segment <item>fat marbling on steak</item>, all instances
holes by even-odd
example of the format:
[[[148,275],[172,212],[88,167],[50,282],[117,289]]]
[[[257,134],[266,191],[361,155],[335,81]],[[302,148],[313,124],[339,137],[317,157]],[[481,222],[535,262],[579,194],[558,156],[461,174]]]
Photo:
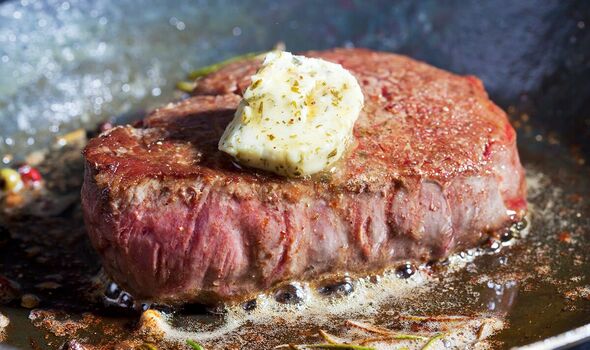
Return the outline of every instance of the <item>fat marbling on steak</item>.
[[[365,274],[393,267],[404,261],[422,262],[444,258],[453,252],[476,246],[523,216],[526,207],[524,174],[516,147],[516,135],[504,112],[489,100],[481,82],[473,76],[458,76],[400,55],[359,49],[337,49],[305,54],[339,63],[354,74],[363,89],[366,103],[353,131],[355,140],[348,154],[330,171],[305,179],[290,179],[257,170],[241,168],[217,148],[219,138],[235,111],[241,95],[260,62],[252,59],[231,64],[199,81],[194,97],[156,110],[138,126],[118,126],[91,140],[84,151],[86,167],[82,198],[88,232],[108,274],[118,283],[139,297],[172,303],[193,302],[209,303],[244,299],[279,284],[294,280],[311,280],[344,273]]]

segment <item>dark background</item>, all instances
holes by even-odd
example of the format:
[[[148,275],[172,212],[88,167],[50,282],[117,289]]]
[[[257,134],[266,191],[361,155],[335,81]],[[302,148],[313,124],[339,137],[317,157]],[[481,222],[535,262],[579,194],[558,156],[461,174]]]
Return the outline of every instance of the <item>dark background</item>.
[[[521,0],[516,1],[419,1],[415,2],[397,1],[339,1],[342,8],[350,7],[349,12],[338,14],[343,17],[341,21],[321,22],[334,15],[333,9],[324,7],[304,20],[308,24],[300,26],[304,32],[298,40],[289,41],[289,47],[304,49],[314,45],[314,37],[330,36],[333,30],[338,38],[347,38],[354,45],[399,52],[461,74],[474,74],[481,78],[493,99],[505,108],[512,105],[529,114],[533,122],[547,131],[557,132],[573,143],[582,144],[588,155],[590,131],[590,1],[541,1]],[[277,17],[279,22],[285,21],[299,11],[279,11]],[[277,31],[274,37],[279,40],[285,33]],[[322,43],[321,47],[331,47],[332,43]],[[308,1],[309,6],[316,2]]]
[[[20,153],[19,144],[30,150],[30,137],[36,140],[34,147],[46,145],[55,135],[81,127],[90,128],[102,119],[161,104],[173,98],[174,83],[183,78],[190,69],[241,53],[267,50],[279,41],[285,42],[289,51],[328,48],[338,46],[357,46],[402,53],[460,74],[473,74],[480,77],[494,100],[515,115],[527,113],[536,131],[553,133],[590,154],[590,34],[590,1],[528,0],[509,1],[411,0],[254,1],[242,0],[171,2],[155,0],[114,1],[110,0],[22,0],[5,2],[0,10],[0,56],[9,58],[8,63],[0,62],[0,152]],[[120,89],[122,80],[130,82],[131,90],[127,92]],[[2,140],[10,136],[14,139],[14,146],[8,148]],[[75,113],[69,113],[68,101],[78,108]],[[92,85],[95,80],[104,82],[99,89]],[[137,91],[139,86],[147,86],[147,91]],[[20,14],[18,20],[11,15],[16,11]],[[30,71],[23,71],[24,66],[33,67]]]

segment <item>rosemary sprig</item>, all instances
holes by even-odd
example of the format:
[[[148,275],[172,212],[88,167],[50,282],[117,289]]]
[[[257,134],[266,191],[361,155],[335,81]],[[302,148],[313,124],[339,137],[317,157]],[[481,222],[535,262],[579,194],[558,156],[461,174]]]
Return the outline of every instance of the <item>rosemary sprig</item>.
[[[253,53],[248,53],[230,58],[223,61],[219,62],[194,70],[189,73],[188,78],[192,80],[199,78],[214,72],[231,63],[241,60],[253,58],[266,52],[251,52]]]
[[[352,326],[366,331],[372,333],[382,335],[382,337],[370,338],[365,339],[358,342],[361,346],[372,342],[385,341],[410,340],[428,340],[429,338],[424,336],[411,334],[397,333],[387,329],[372,325],[361,322],[351,320],[347,320],[346,323]]]
[[[185,342],[194,350],[205,350],[205,348],[200,344],[195,341],[189,339]]]
[[[185,92],[190,93],[193,91],[196,86],[197,85],[193,82],[187,81],[180,81],[176,83],[176,88],[181,91]]]
[[[429,339],[429,341],[420,349],[423,350],[427,350],[437,341],[441,339],[442,339],[445,334],[443,333],[436,335]]]
[[[377,350],[373,347],[364,346],[368,344],[381,341],[410,340],[408,341],[422,341],[427,340],[420,350],[428,350],[439,340],[441,340],[447,333],[440,333],[430,337],[411,334],[396,333],[390,330],[376,326],[357,321],[347,320],[346,323],[354,327],[364,330],[368,332],[382,335],[381,337],[367,338],[357,341],[353,344],[342,343],[333,336],[323,330],[318,331],[319,335],[327,342],[323,344],[283,344],[275,347],[274,349],[288,349],[292,350],[315,349],[324,349],[361,350]],[[447,318],[445,321],[463,321],[466,319],[457,318],[452,320]],[[398,350],[410,350],[406,345]],[[200,347],[195,350],[205,350]],[[416,316],[417,319],[423,316]]]
[[[392,334],[393,332],[387,329],[357,321],[349,320],[347,320],[346,323],[352,326],[369,332],[388,336]]]
[[[426,340],[429,338],[423,336],[410,334],[396,333],[388,329],[383,328],[361,322],[350,320],[346,320],[347,324],[357,328],[362,329],[371,333],[379,334],[386,336],[383,338],[389,338],[392,340]]]
[[[394,334],[396,335],[368,338],[366,338],[356,342],[360,345],[364,345],[377,342],[397,341],[406,340],[419,340],[421,341],[430,339],[428,337],[406,334]]]
[[[320,329],[319,332],[320,335],[327,343],[332,344],[337,344],[339,343],[333,336],[326,332]]]
[[[196,86],[195,80],[202,77],[217,71],[227,65],[238,61],[257,57],[261,57],[269,51],[263,52],[254,52],[248,53],[241,55],[235,56],[225,60],[206,66],[197,69],[189,72],[188,77],[191,81],[181,81],[176,84],[176,88],[184,92],[191,93]],[[273,49],[277,51],[285,51],[285,44],[282,42],[278,42]]]

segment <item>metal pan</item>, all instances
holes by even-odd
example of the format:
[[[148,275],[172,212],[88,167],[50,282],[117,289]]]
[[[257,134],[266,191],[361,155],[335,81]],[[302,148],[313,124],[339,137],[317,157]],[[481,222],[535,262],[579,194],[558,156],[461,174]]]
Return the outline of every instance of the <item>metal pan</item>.
[[[103,303],[104,286],[99,263],[85,236],[77,194],[82,172],[79,149],[84,133],[67,133],[82,128],[93,131],[101,121],[129,122],[153,107],[181,96],[173,86],[194,68],[245,52],[264,51],[282,40],[290,51],[352,45],[402,53],[460,74],[473,74],[481,77],[494,100],[507,110],[518,133],[521,157],[528,174],[532,210],[528,235],[500,252],[465,260],[461,269],[443,268],[439,278],[426,288],[418,288],[412,297],[397,297],[378,304],[372,314],[353,312],[287,321],[279,317],[268,323],[250,324],[228,334],[227,339],[205,342],[208,347],[265,348],[288,342],[300,343],[317,341],[317,328],[340,332],[347,319],[362,315],[377,324],[388,325],[401,314],[436,315],[492,315],[502,320],[503,327],[487,340],[492,348],[550,349],[580,347],[590,335],[590,201],[590,141],[590,3],[579,1],[566,2],[430,1],[299,1],[239,1],[172,3],[153,1],[20,1],[0,2],[0,161],[8,165],[25,160],[35,150],[50,149],[39,166],[52,190],[56,201],[32,209],[26,216],[1,216],[0,274],[20,284],[17,293],[35,294],[41,301],[31,310],[20,306],[20,299],[0,306],[0,312],[10,318],[0,348],[57,348],[74,338],[80,344],[136,346],[141,337],[136,333],[139,314],[127,308]],[[213,329],[228,317],[196,306],[176,312],[169,322],[176,330]]]

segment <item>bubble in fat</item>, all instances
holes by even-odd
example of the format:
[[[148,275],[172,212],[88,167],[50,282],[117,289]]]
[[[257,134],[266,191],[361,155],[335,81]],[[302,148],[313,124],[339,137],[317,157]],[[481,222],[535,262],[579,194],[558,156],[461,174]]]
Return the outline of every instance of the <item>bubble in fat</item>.
[[[389,271],[381,274],[378,284],[369,276],[352,280],[354,291],[351,295],[340,298],[336,298],[324,295],[319,289],[307,283],[297,283],[301,293],[302,303],[286,304],[278,302],[275,297],[275,293],[259,294],[256,299],[256,305],[254,309],[245,310],[242,304],[228,306],[222,325],[213,330],[205,330],[203,326],[197,323],[191,324],[189,329],[171,326],[171,316],[163,315],[157,320],[157,324],[164,333],[167,340],[182,342],[189,338],[198,341],[207,341],[219,338],[236,330],[247,323],[254,324],[264,324],[275,318],[281,318],[287,322],[297,322],[304,316],[306,320],[320,322],[330,316],[357,314],[368,315],[374,314],[378,309],[378,305],[392,298],[402,298],[410,296],[412,291],[419,286],[427,287],[429,278],[427,273],[419,270],[408,279],[399,279],[394,271]]]
[[[256,307],[243,308],[243,304],[228,306],[222,325],[212,330],[205,330],[203,326],[196,323],[190,325],[190,329],[171,326],[171,315],[162,315],[156,322],[159,328],[165,335],[165,339],[174,342],[183,342],[188,339],[203,341],[217,340],[247,324],[264,324],[278,317],[287,322],[298,323],[303,316],[307,321],[321,323],[332,316],[344,315],[367,316],[374,315],[382,304],[393,298],[401,299],[410,298],[417,287],[421,287],[424,292],[430,287],[428,282],[432,279],[424,268],[418,268],[415,273],[406,279],[400,279],[396,268],[379,275],[362,277],[350,280],[354,290],[350,295],[340,298],[323,295],[321,289],[302,282],[295,283],[301,291],[302,303],[288,304],[277,302],[275,292],[258,295],[255,299],[248,301]],[[471,263],[479,256],[487,253],[485,249],[479,248],[474,248],[448,256],[445,268],[448,273],[464,269],[467,264]],[[517,235],[521,238],[527,236],[532,225],[528,224]],[[500,242],[501,246],[511,246],[519,239],[513,239],[506,242]],[[530,223],[534,210],[530,210],[524,219]]]

